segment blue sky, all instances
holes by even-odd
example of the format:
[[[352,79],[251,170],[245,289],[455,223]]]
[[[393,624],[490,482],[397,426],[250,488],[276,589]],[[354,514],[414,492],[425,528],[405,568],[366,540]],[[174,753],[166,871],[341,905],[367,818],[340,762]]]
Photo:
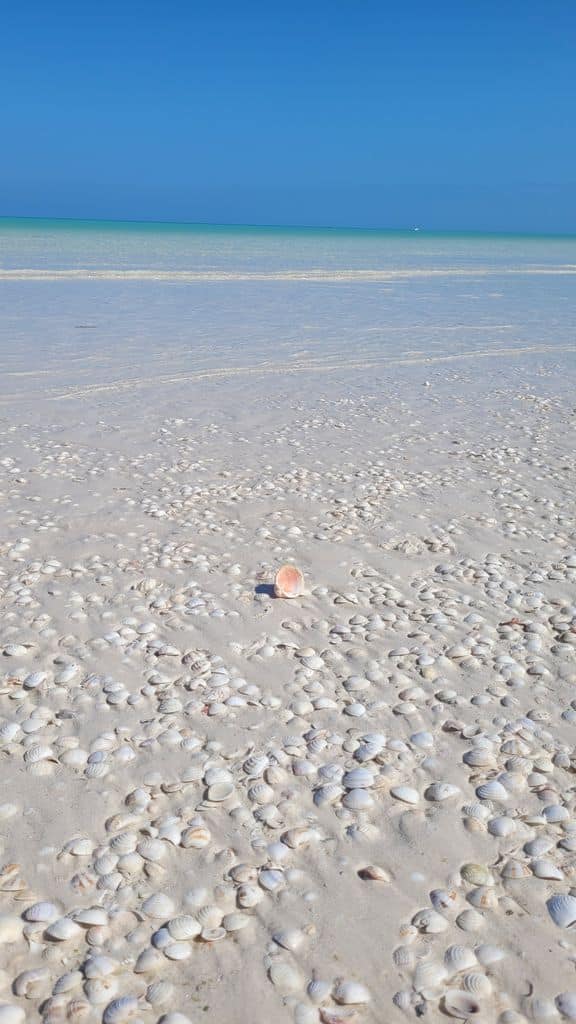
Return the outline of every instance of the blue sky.
[[[24,0],[4,8],[0,50],[3,155],[0,161],[0,214],[272,224],[576,232],[576,168],[575,95],[576,5],[569,0],[403,0],[293,0],[289,3],[230,0],[86,4]]]

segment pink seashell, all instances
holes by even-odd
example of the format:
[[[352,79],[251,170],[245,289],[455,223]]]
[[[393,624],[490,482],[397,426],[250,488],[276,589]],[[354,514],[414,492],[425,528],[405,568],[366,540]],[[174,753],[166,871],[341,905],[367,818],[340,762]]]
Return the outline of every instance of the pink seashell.
[[[294,566],[285,563],[276,573],[274,585],[274,592],[276,597],[285,598],[294,598],[302,595],[304,591],[304,578],[302,572]]]

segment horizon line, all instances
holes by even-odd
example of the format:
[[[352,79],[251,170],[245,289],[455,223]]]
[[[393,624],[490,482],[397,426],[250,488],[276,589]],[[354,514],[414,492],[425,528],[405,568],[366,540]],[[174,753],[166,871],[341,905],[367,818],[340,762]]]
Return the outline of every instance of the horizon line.
[[[61,217],[18,215],[0,215],[0,226],[7,221],[30,222],[57,222],[66,224],[115,225],[158,226],[181,228],[217,228],[222,229],[241,228],[256,231],[280,231],[333,232],[344,231],[357,233],[419,235],[442,235],[467,236],[474,235],[485,237],[551,238],[564,239],[576,238],[576,232],[553,232],[467,229],[434,229],[417,226],[397,228],[385,227],[362,227],[346,225],[258,224],[251,223],[187,221],[127,218]]]

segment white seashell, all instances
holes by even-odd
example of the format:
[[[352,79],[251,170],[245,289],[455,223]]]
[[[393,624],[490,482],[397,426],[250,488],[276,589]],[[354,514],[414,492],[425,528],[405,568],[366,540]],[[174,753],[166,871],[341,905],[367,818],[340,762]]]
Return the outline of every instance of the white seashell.
[[[46,937],[58,941],[67,941],[78,937],[83,934],[80,926],[74,920],[64,917],[56,920],[47,926],[44,933]]]
[[[250,777],[257,778],[263,775],[270,762],[267,755],[260,755],[254,754],[247,758],[243,765],[244,772]]]
[[[218,782],[208,787],[207,794],[207,799],[211,802],[223,802],[231,797],[235,791],[233,783],[225,781],[223,782]]]
[[[204,928],[217,928],[221,923],[223,915],[223,912],[221,908],[215,904],[202,906],[197,912],[196,916],[203,929]]]
[[[307,826],[298,826],[288,830],[281,835],[281,842],[291,849],[296,849],[307,846],[311,842],[319,840],[320,834],[317,829]]]
[[[167,919],[174,913],[175,907],[174,903],[169,897],[162,893],[155,893],[146,899],[142,905],[142,910],[148,916],[157,919]]]
[[[327,982],[315,979],[312,979],[307,986],[307,994],[312,1003],[317,1006],[329,999],[332,992],[332,985]]]
[[[177,1011],[172,1011],[162,1016],[158,1022],[158,1024],[192,1024],[191,1018]]]
[[[75,911],[73,916],[75,921],[79,924],[86,926],[103,926],[108,924],[109,920],[107,911],[102,907],[91,907]]]
[[[498,897],[494,888],[486,886],[480,886],[470,891],[467,895],[466,899],[472,906],[478,909],[490,909],[495,908],[498,904]]]
[[[135,1016],[138,1011],[138,1001],[136,997],[132,996],[122,996],[109,1003],[104,1012],[102,1020],[104,1024],[122,1024],[126,1021]]]
[[[529,1020],[538,1021],[544,1021],[558,1018],[558,1011],[556,1005],[552,1000],[531,995],[523,998],[521,1003],[522,1009],[525,1015]]]
[[[556,996],[555,1002],[558,1009],[563,1016],[570,1020],[576,1020],[576,992],[566,992]]]
[[[174,986],[169,982],[165,980],[160,980],[150,984],[146,990],[145,999],[151,1006],[156,1007],[165,1005],[173,1000],[174,996]]]
[[[183,830],[180,837],[180,845],[184,848],[188,848],[201,849],[207,846],[210,842],[212,837],[208,828],[202,824],[196,826],[192,826]]]
[[[399,1009],[404,1012],[407,1012],[412,1007],[412,992],[409,990],[400,990],[393,995],[392,1000],[393,1004]]]
[[[143,974],[154,973],[162,967],[164,962],[163,958],[159,951],[152,947],[149,947],[141,952],[136,961],[134,968],[134,972],[138,974]]]
[[[357,767],[352,769],[344,774],[342,780],[344,786],[348,789],[356,789],[354,788],[365,789],[370,788],[374,782],[374,773],[369,769],[361,767]]]
[[[411,923],[420,931],[426,934],[436,934],[444,932],[448,928],[449,924],[446,918],[434,910],[425,909],[418,912],[413,916]]]
[[[427,991],[432,991],[443,985],[447,976],[446,968],[442,964],[433,962],[419,962],[414,973],[413,982],[414,989],[418,992]]]
[[[231,933],[242,930],[251,923],[252,919],[251,917],[240,912],[231,912],[223,917],[222,924],[226,931]]]
[[[84,992],[90,1003],[94,1006],[104,1005],[110,1002],[117,994],[119,987],[118,980],[112,976],[101,978],[87,980],[84,985]]]
[[[98,954],[87,959],[83,966],[84,976],[89,979],[100,978],[105,978],[115,973],[118,969],[118,965],[117,961],[105,955]]]
[[[182,915],[168,921],[167,928],[170,934],[175,941],[189,940],[194,938],[202,931],[202,926],[196,918],[190,915]]]
[[[483,928],[485,921],[483,916],[477,911],[472,909],[462,911],[456,919],[456,923],[463,931],[470,932],[476,932]]]
[[[442,1006],[445,1012],[450,1016],[460,1019],[467,1019],[474,1016],[480,1012],[480,1005],[473,995],[456,989],[450,989],[444,995],[442,1002]]]
[[[455,944],[451,946],[445,951],[444,960],[446,966],[450,973],[459,973],[465,970],[468,970],[476,966],[477,959],[473,951],[469,948],[465,946]]]
[[[568,894],[556,894],[547,901],[546,905],[551,918],[558,927],[567,928],[573,926],[576,922],[576,897]]]
[[[476,959],[480,965],[486,968],[489,967],[505,958],[506,954],[502,949],[494,945],[488,944],[482,944],[475,948]]]
[[[260,871],[258,878],[259,885],[267,891],[274,892],[281,888],[285,885],[285,878],[284,873],[282,870],[271,868],[265,868]]]
[[[69,971],[60,977],[56,982],[53,988],[53,996],[62,993],[67,993],[79,988],[82,983],[83,977],[81,971]]]
[[[296,991],[301,988],[303,984],[303,980],[298,970],[289,964],[283,961],[279,961],[272,964],[269,969],[269,976],[272,983],[282,994],[288,994]]]
[[[293,952],[300,948],[304,940],[304,934],[299,929],[284,929],[279,931],[274,932],[272,936],[273,940],[280,946],[285,949]]]
[[[175,961],[187,960],[191,955],[192,951],[190,944],[186,942],[176,942],[167,944],[163,949],[164,955],[169,959]]]
[[[13,983],[12,988],[15,995],[31,999],[38,998],[40,994],[45,988],[50,978],[50,973],[47,967],[37,967],[23,972],[16,977]]]
[[[475,792],[479,799],[490,800],[500,802],[508,800],[509,796],[508,790],[497,780],[492,780],[477,787]]]
[[[367,810],[373,806],[374,801],[368,790],[360,788],[355,788],[348,791],[342,799],[342,804],[350,810]]]
[[[540,858],[532,861],[530,864],[533,874],[537,877],[542,879],[559,880],[564,880],[564,874],[562,870],[550,860]]]
[[[226,937],[226,929],[220,926],[215,927],[206,927],[202,929],[200,937],[204,942],[211,943],[219,941]]]
[[[496,837],[506,837],[512,834],[516,831],[516,824],[514,820],[506,816],[502,816],[488,820],[487,829],[490,834]]]
[[[493,884],[493,876],[489,869],[486,865],[475,863],[467,863],[460,868],[460,875],[464,881],[476,886],[480,886]]]
[[[335,803],[342,795],[344,791],[342,787],[335,783],[329,783],[329,784],[322,786],[315,790],[313,799],[316,806],[321,806]]]
[[[490,812],[484,803],[473,803],[467,804],[462,807],[462,812],[468,817],[476,818],[481,820],[485,820],[489,818]]]
[[[243,909],[248,909],[257,905],[264,897],[262,890],[256,886],[251,884],[241,884],[237,891],[237,898],[238,906]]]
[[[530,876],[530,869],[526,863],[513,859],[509,859],[502,867],[501,874],[503,878],[512,879],[516,879],[525,878]]]
[[[350,1005],[365,1004],[370,1002],[371,997],[367,988],[363,985],[354,981],[346,981],[342,980],[335,986],[333,994],[335,1001],[343,1005]]]
[[[393,953],[393,961],[396,966],[403,968],[413,968],[415,961],[415,956],[412,950],[407,946],[398,946]]]
[[[489,996],[492,990],[492,984],[489,978],[484,974],[477,971],[465,974],[462,980],[462,984],[464,989],[471,994],[480,998],[483,996]]]
[[[471,750],[465,752],[463,756],[463,762],[470,767],[493,767],[495,764],[494,754],[490,748],[476,747]]]
[[[418,791],[411,787],[403,785],[391,787],[390,794],[396,799],[405,803],[414,805],[418,803],[420,799]]]
[[[441,802],[456,797],[460,794],[460,789],[456,786],[449,783],[441,782],[435,782],[426,788],[424,795],[426,799],[433,802]]]
[[[442,889],[432,890],[430,894],[430,899],[434,909],[439,912],[452,909],[455,905],[458,899],[458,891],[454,888],[450,889]]]
[[[137,843],[135,850],[144,860],[158,863],[166,859],[168,849],[165,843],[161,840],[157,838],[146,838]]]

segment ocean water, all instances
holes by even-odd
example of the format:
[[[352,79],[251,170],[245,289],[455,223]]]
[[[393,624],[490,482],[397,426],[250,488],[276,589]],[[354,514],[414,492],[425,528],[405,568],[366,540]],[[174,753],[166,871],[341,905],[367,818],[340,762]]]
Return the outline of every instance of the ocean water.
[[[113,391],[126,394],[156,387],[239,377],[314,375],[363,374],[369,379],[412,366],[440,372],[457,364],[480,367],[482,359],[507,363],[529,358],[574,360],[575,346],[576,238],[197,226],[192,225],[13,220],[0,220],[0,355],[3,369],[0,392],[3,404],[41,396],[50,400]]]

